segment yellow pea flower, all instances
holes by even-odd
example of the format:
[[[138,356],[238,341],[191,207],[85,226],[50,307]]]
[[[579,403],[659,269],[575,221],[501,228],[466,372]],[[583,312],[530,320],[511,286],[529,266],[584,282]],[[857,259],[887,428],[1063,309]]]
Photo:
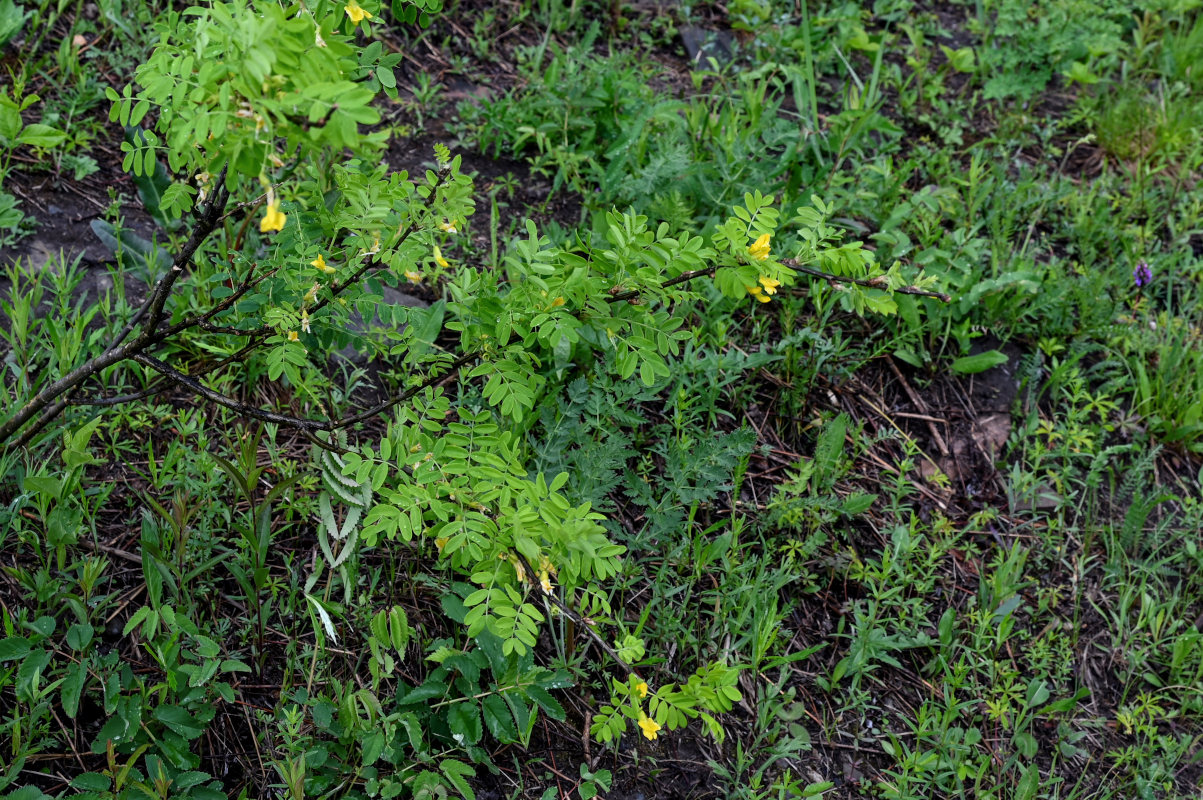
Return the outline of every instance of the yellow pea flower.
[[[315,301],[318,293],[321,287],[320,283],[314,283],[310,289],[306,293],[303,298],[303,305],[309,304]]]
[[[449,537],[439,537],[435,538],[434,542],[439,553],[441,554],[444,548],[449,540]]]
[[[412,283],[419,283],[422,279],[422,275],[419,273],[412,270],[406,270],[404,273],[405,277]]]
[[[260,232],[265,233],[272,231],[280,231],[284,227],[286,219],[286,215],[279,210],[279,202],[273,198],[268,203],[266,207],[264,216],[260,224]]]
[[[775,294],[778,287],[781,285],[779,281],[763,276],[762,275],[759,279],[760,284],[764,287],[764,292],[769,295]]]
[[[301,330],[306,333],[311,333],[310,321],[307,309],[303,309],[301,317]]]
[[[562,296],[558,296],[552,301],[551,305],[554,309],[554,307],[559,307],[564,305],[566,301]]]
[[[438,224],[439,229],[447,233],[452,234],[458,233],[454,223],[447,221]]]
[[[370,19],[374,16],[369,12],[361,7],[355,0],[351,0],[344,6],[346,13],[355,26],[365,19]]]
[[[643,734],[647,739],[652,740],[657,739],[657,732],[661,730],[661,726],[641,711],[638,725],[642,730]]]
[[[648,686],[646,682],[640,682],[634,686],[641,699],[646,697],[648,693]]]
[[[553,590],[553,586],[547,572],[545,571],[540,573],[540,584],[542,589],[545,594],[551,594]]]
[[[297,331],[288,331],[287,336],[288,341],[293,342],[298,341],[299,337]]]
[[[771,235],[766,233],[761,235],[752,245],[748,247],[748,252],[755,260],[766,260],[770,253],[770,241]]]
[[[320,271],[327,274],[332,274],[337,270],[333,267],[328,265],[325,260],[323,254],[319,254],[317,258],[309,263]]]
[[[771,301],[771,297],[764,293],[760,286],[745,286],[745,290],[759,301],[763,303],[767,303]]]
[[[442,256],[440,248],[436,246],[433,249],[433,255],[435,263],[440,267],[445,268],[449,266],[449,262]]]

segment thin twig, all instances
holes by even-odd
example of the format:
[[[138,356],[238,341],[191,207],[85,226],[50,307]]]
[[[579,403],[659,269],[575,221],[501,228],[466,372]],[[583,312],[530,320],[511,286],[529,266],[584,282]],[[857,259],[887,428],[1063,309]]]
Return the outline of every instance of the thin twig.
[[[648,288],[665,288],[687,282],[699,277],[713,275],[716,267],[696,270],[683,273],[662,283],[657,287]],[[606,298],[607,302],[619,302],[633,299],[638,297],[647,289],[636,289],[616,292],[612,289],[613,294]]]
[[[176,370],[156,358],[141,352],[130,353],[129,358],[158,372],[171,381],[187,388],[196,394],[216,404],[229,409],[243,416],[296,428],[315,430],[328,430],[331,426],[330,421],[313,420],[267,411],[254,406],[237,401],[205,386],[195,379]]]
[[[871,288],[879,288],[896,293],[928,297],[940,300],[944,302],[951,302],[951,296],[945,293],[921,289],[913,286],[898,287],[891,290],[883,277],[869,279],[855,278],[837,275],[814,268],[802,265],[793,259],[781,259],[782,264],[796,271],[812,276],[835,282],[850,283]]]
[[[426,389],[456,376],[461,368],[482,355],[481,351],[472,351],[461,356],[451,363],[446,370],[429,377],[421,383],[407,390],[397,397],[384,402],[361,413],[340,421],[332,425],[330,429],[337,429],[350,426],[374,417],[413,397],[420,392]]]
[[[543,595],[572,620],[577,623],[577,627],[587,632],[598,646],[604,651],[629,675],[634,675],[642,680],[637,671],[630,665],[594,630],[592,625],[581,615],[558,598],[553,591],[553,593]],[[538,575],[529,561],[522,553],[516,553],[517,557],[522,561],[529,575]]]

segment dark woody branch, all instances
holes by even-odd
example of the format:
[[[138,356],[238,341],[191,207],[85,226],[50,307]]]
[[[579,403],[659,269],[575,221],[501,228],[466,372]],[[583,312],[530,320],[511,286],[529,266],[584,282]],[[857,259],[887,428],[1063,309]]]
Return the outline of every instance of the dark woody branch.
[[[798,272],[833,282],[850,283],[869,288],[889,289],[883,275],[872,279],[864,279],[835,275],[810,267],[798,264],[794,259],[782,259],[781,263]],[[946,293],[926,290],[912,286],[905,286],[892,289],[895,293],[934,298],[946,303],[951,301],[951,296]]]
[[[167,301],[176,283],[202,244],[224,220],[229,197],[225,182],[228,168],[223,168],[209,202],[199,207],[193,230],[166,273],[156,284],[141,306],[102,352],[45,387],[0,425],[0,446],[12,439],[11,447],[23,447],[69,405],[110,405],[156,393],[164,387],[114,398],[97,398],[92,401],[78,401],[73,397],[85,383],[106,369],[126,360],[134,360],[159,372],[172,383],[182,386],[212,401],[253,418],[279,422],[304,429],[330,429],[339,423],[306,420],[256,409],[220,395],[197,381],[198,375],[186,375],[147,354],[149,348],[186,329],[196,327],[211,332],[251,337],[250,342],[235,354],[205,369],[202,374],[244,357],[262,344],[271,331],[266,326],[246,331],[212,322],[273,273],[254,276],[253,266],[234,292],[206,311],[169,326],[162,326]],[[331,295],[315,305],[314,310],[319,310],[357,281],[368,271],[387,268],[379,259],[370,259],[349,277],[331,285]],[[430,196],[434,197],[448,173],[441,169]],[[412,225],[401,233],[397,245],[405,241],[416,229]],[[388,408],[413,395],[408,393],[381,408]],[[430,379],[437,382],[447,377],[440,373]],[[139,333],[130,340],[131,333],[140,328]],[[352,420],[359,421],[365,415],[356,415]]]
[[[37,415],[37,421],[12,443],[15,448],[23,446],[66,407],[71,395],[86,381],[102,371],[161,341],[164,335],[156,331],[167,297],[176,281],[201,245],[217,227],[229,196],[224,184],[224,169],[221,182],[207,205],[201,207],[192,233],[173,261],[172,265],[131,320],[122,329],[104,351],[45,387],[0,425],[0,443],[6,442]],[[147,322],[131,341],[124,341],[143,319]]]
[[[329,430],[329,423],[325,421],[306,419],[264,410],[257,407],[237,401],[205,386],[197,380],[174,369],[157,359],[144,353],[135,353],[130,356],[131,359],[160,373],[169,380],[218,405],[229,409],[240,415],[266,422],[276,423],[305,430]]]
[[[795,259],[781,259],[780,263],[796,271],[814,277],[837,283],[850,283],[869,288],[889,289],[883,277],[865,279],[842,276],[799,264]],[[717,268],[713,267],[683,273],[660,284],[660,288],[666,288],[690,281],[697,277],[713,275]],[[952,297],[945,293],[926,290],[911,286],[893,288],[893,292],[911,295],[930,297],[949,303]],[[616,302],[637,299],[643,291],[636,289],[615,292],[606,299],[610,302]]]
[[[399,405],[425,389],[456,378],[462,368],[484,356],[483,350],[468,351],[395,397],[359,413],[339,419],[310,419],[265,410],[230,398],[204,385],[198,379],[227,364],[241,360],[263,344],[273,331],[268,325],[246,330],[212,322],[275,272],[256,275],[252,265],[236,289],[210,309],[160,329],[167,296],[200,245],[220,223],[229,198],[223,175],[208,205],[201,209],[193,232],[168,271],[141,307],[105,351],[45,388],[0,427],[0,444],[38,415],[37,420],[13,444],[22,447],[68,405],[112,405],[160,393],[173,384],[243,416],[296,428],[312,439],[314,431],[333,431],[364,422]],[[173,368],[146,352],[147,348],[193,326],[214,333],[249,337],[249,341],[236,352],[189,375]],[[158,372],[164,378],[145,390],[121,396],[82,401],[71,398],[84,382],[113,364],[131,359]],[[369,272],[389,267],[382,259],[370,258],[348,276],[329,285],[329,293],[311,308],[318,312],[348,288],[358,282]],[[797,263],[794,259],[782,259],[782,264],[801,273],[835,283],[850,283],[871,288],[889,289],[884,276],[868,279],[840,276]],[[655,289],[664,289],[715,274],[717,266],[683,273],[660,283]],[[616,285],[604,298],[607,303],[635,302],[650,289],[624,289]],[[930,297],[949,302],[949,295],[906,285],[892,290],[898,293]],[[401,245],[417,228],[411,224],[391,247]],[[130,343],[123,342],[145,317],[141,332]],[[447,173],[442,170],[430,196],[434,197]]]
[[[372,418],[425,390],[453,377],[464,366],[477,358],[481,354],[474,352],[460,357],[444,369],[435,373],[396,397],[363,412],[346,418],[330,420],[310,419],[269,411],[233,399],[205,386],[193,377],[178,371],[158,359],[143,353],[132,354],[130,359],[153,369],[169,381],[187,389],[193,393],[243,416],[299,429],[306,432],[321,431],[331,431],[347,427]],[[101,401],[110,405],[112,401]],[[130,400],[137,395],[129,395]]]

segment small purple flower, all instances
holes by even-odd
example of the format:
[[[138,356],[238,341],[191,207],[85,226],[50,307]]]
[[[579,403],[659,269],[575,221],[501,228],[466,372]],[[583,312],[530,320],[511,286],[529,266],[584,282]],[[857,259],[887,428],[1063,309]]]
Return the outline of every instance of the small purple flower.
[[[1151,283],[1153,276],[1151,268],[1147,262],[1141,261],[1133,271],[1133,277],[1135,284],[1138,289],[1143,287]]]

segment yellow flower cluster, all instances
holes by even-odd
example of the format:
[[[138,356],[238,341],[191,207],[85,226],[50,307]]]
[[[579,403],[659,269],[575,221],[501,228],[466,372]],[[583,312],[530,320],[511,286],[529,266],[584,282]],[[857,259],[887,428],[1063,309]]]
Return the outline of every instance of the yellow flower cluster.
[[[369,12],[361,7],[356,0],[350,0],[344,7],[347,15],[355,26],[365,19],[370,19],[374,16]]]
[[[768,303],[771,299],[771,295],[775,294],[780,285],[779,281],[762,275],[759,279],[759,285],[751,286],[745,286],[746,291],[762,303]]]
[[[336,272],[335,268],[327,264],[324,258],[324,255],[319,253],[318,257],[309,263],[320,271],[326,274],[332,274]]]
[[[641,711],[638,725],[647,739],[652,740],[657,739],[657,733],[662,727],[654,720]]]
[[[286,221],[286,215],[281,212],[279,208],[279,201],[275,196],[273,191],[269,188],[267,201],[264,216],[260,224],[260,233],[277,232],[283,229]]]
[[[748,247],[748,252],[754,260],[762,261],[767,259],[770,254],[770,242],[771,234],[765,234],[761,235],[752,245]]]

